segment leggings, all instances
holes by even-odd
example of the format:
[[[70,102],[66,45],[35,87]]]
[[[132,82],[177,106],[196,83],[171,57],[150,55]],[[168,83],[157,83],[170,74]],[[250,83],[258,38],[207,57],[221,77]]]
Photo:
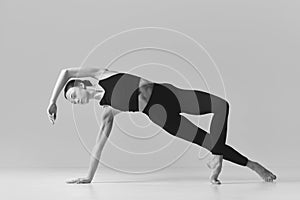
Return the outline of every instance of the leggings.
[[[195,90],[190,90],[178,88],[168,83],[154,83],[151,96],[146,106],[142,112],[146,114],[150,119],[153,122],[172,135],[194,143],[205,148],[216,155],[223,155],[224,159],[242,166],[247,166],[248,159],[226,143],[227,129],[229,109],[229,104],[226,100],[214,95],[203,91]],[[211,121],[209,134],[208,133],[194,124],[184,116],[180,115],[180,113],[184,113],[196,115],[201,115],[209,113],[214,113],[213,117]]]

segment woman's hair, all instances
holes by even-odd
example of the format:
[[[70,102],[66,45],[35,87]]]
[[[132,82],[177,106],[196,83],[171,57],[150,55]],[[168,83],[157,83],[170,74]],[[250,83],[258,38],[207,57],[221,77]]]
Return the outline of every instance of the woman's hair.
[[[66,94],[69,89],[73,87],[79,86],[81,82],[82,83],[86,86],[84,87],[88,86],[92,86],[92,84],[89,80],[73,79],[71,80],[69,80],[65,86],[64,89],[64,96],[67,100]]]

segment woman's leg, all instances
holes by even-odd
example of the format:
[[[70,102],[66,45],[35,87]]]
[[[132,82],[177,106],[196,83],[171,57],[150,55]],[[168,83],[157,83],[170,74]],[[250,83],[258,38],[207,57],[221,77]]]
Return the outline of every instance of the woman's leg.
[[[230,146],[226,144],[227,128],[228,123],[229,107],[229,103],[225,100],[215,95],[202,91],[181,89],[169,84],[168,86],[176,95],[179,100],[181,108],[181,112],[192,114],[201,114],[213,113],[214,115],[211,121],[210,132],[211,152],[216,155],[214,159],[207,165],[215,169],[212,174],[212,177],[217,177],[220,172],[222,165],[222,158],[229,161],[242,166],[246,166],[251,169],[255,171],[258,175],[266,181],[271,181],[277,177],[269,171],[258,163],[250,160]],[[199,145],[202,142],[197,142]],[[222,156],[216,156],[218,155],[224,155]],[[200,136],[203,138],[204,136]]]
[[[223,155],[224,159],[234,163],[242,166],[246,166],[248,159],[233,148],[226,144],[228,117],[229,113],[229,103],[225,100],[215,95],[206,92],[195,90],[191,90],[181,89],[174,86],[172,84],[164,83],[163,86],[167,87],[176,97],[180,107],[180,112],[189,114],[200,115],[211,113],[214,114],[211,121],[209,135],[207,132],[191,123],[188,119],[181,115],[176,117],[181,118],[176,121],[182,121],[179,123],[183,123],[185,128],[185,133],[181,133],[184,135],[177,134],[178,137],[182,137],[185,139],[201,146],[212,152],[215,155]],[[191,130],[197,129],[196,133]]]
[[[228,102],[216,96],[204,92],[180,89],[175,87],[170,84],[155,84],[150,98],[148,103],[143,111],[153,122],[160,126],[169,133],[175,136],[191,142],[207,149],[216,155],[220,155],[220,157],[242,166],[246,166],[257,172],[262,178],[270,180],[277,178],[272,173],[261,168],[259,169],[258,163],[252,162],[248,162],[247,158],[225,143],[226,141],[229,106]],[[210,134],[195,125],[189,120],[180,114],[181,111],[190,114],[198,114],[214,113],[214,115],[211,123]],[[220,183],[217,179],[222,167],[222,163],[220,163],[214,171],[211,177],[212,181]],[[190,105],[196,105],[200,107],[193,107]]]

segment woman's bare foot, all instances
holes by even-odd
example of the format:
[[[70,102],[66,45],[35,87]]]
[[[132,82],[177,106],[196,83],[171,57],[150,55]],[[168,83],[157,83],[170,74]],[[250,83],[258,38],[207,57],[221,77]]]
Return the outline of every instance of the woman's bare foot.
[[[219,181],[218,177],[222,169],[222,167],[223,155],[214,155],[213,159],[208,162],[207,165],[211,170],[212,168],[212,171],[210,177],[210,182],[213,184],[221,184],[220,179]]]
[[[248,160],[247,167],[248,167],[253,170],[266,182],[273,182],[277,177],[272,173],[261,165],[259,163]]]

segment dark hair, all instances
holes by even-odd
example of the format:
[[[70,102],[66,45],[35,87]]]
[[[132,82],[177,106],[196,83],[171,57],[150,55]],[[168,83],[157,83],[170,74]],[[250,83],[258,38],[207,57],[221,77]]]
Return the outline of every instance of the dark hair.
[[[79,86],[81,82],[82,83],[86,86],[84,87],[88,86],[92,86],[92,84],[89,80],[73,79],[71,80],[69,80],[65,86],[64,89],[64,95],[65,99],[67,99],[66,94],[69,89],[73,87]]]

